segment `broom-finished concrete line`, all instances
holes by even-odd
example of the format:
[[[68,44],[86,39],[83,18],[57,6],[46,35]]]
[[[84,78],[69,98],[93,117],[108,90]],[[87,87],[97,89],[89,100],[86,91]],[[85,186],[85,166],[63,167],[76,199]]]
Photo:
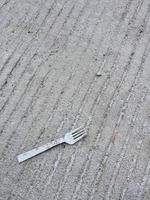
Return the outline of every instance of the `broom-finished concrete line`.
[[[150,96],[150,4],[149,0],[38,0],[0,0],[0,7],[0,184],[0,200],[113,200],[150,200],[150,193]],[[67,132],[82,125],[86,127],[87,136],[74,145],[61,145],[22,163],[18,163],[16,156],[22,153],[62,137]]]

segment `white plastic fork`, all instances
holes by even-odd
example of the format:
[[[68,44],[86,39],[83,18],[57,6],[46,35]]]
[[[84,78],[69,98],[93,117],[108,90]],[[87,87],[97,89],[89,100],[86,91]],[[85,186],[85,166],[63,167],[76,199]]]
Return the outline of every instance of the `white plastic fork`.
[[[67,133],[65,135],[63,138],[60,138],[56,140],[39,147],[36,148],[24,153],[17,156],[18,161],[19,163],[31,158],[48,150],[55,146],[56,146],[62,143],[73,144],[77,142],[81,139],[87,135],[86,132],[85,128],[84,127],[80,127]]]

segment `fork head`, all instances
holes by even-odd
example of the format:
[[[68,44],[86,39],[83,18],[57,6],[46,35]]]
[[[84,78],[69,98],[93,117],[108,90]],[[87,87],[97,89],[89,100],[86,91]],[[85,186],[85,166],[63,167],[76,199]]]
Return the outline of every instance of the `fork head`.
[[[74,144],[75,143],[87,135],[86,131],[84,127],[80,127],[67,133],[65,135],[64,139],[66,143],[70,144]]]

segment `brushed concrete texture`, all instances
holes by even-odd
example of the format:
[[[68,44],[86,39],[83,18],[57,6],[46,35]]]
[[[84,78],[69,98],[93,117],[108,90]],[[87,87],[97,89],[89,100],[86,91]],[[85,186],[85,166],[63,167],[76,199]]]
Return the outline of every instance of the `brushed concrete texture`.
[[[0,0],[0,200],[150,200],[150,0]],[[61,145],[38,156],[19,164],[15,156],[19,154],[60,137],[70,130],[83,124],[87,127],[88,137],[74,145]]]

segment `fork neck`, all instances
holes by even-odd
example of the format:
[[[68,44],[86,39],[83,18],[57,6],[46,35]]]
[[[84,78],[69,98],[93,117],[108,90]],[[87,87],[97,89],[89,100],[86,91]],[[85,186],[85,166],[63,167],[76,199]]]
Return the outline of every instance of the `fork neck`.
[[[56,140],[57,144],[60,144],[65,142],[64,139],[65,138],[59,138]]]

